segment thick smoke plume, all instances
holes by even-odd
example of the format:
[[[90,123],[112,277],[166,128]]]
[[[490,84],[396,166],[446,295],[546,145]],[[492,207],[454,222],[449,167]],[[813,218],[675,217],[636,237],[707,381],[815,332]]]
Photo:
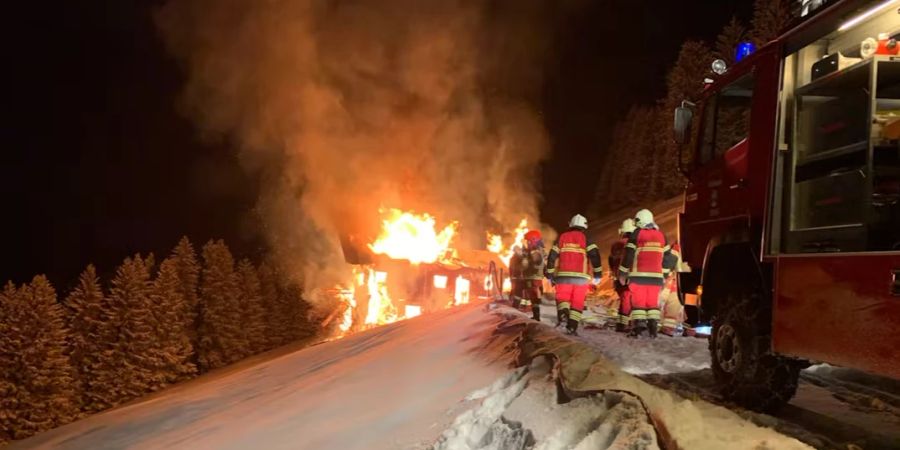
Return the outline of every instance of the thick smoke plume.
[[[462,226],[459,247],[484,248],[485,231],[510,229],[524,216],[537,223],[537,165],[547,154],[548,144],[538,110],[543,66],[553,12],[545,10],[549,2],[525,1],[498,2],[455,0],[173,0],[159,11],[158,23],[168,47],[184,66],[187,77],[183,106],[208,137],[230,139],[240,144],[242,164],[261,176],[264,184],[258,206],[272,247],[278,258],[309,287],[330,286],[348,276],[338,238],[342,232],[374,237],[379,227],[379,208],[384,206],[432,213],[441,224],[457,219]]]

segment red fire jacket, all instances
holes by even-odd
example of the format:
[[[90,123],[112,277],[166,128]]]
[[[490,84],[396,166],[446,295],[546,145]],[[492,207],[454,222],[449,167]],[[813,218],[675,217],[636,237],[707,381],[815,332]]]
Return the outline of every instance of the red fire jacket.
[[[665,278],[675,267],[677,260],[673,254],[664,234],[656,228],[643,228],[634,231],[626,244],[625,255],[619,268],[619,275],[627,277],[628,282],[643,285],[652,285],[663,286]]]
[[[563,278],[567,277],[574,278],[581,278],[589,280],[593,277],[599,278],[602,273],[601,259],[598,247],[592,243],[588,243],[585,233],[579,229],[571,229],[560,235],[548,256],[547,265],[548,276]]]

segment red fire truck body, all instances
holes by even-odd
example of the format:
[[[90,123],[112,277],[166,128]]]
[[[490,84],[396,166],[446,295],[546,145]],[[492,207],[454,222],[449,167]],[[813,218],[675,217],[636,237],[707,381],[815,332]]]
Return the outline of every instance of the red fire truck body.
[[[900,378],[900,131],[900,79],[900,58],[889,40],[900,33],[900,2],[843,0],[829,4],[787,32],[714,78],[696,105],[687,103],[676,111],[676,139],[692,154],[684,171],[689,180],[677,229],[684,258],[695,269],[679,276],[682,293],[700,295],[703,315],[712,319],[710,343],[713,370],[725,396],[755,409],[770,409],[786,402],[794,394],[799,370],[815,360]],[[865,46],[877,41],[875,54]]]

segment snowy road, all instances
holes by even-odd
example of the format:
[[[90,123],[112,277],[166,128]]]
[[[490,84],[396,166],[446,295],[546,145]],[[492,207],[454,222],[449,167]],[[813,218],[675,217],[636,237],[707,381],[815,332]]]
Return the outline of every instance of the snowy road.
[[[736,410],[744,417],[760,425],[774,428],[818,448],[846,449],[851,444],[863,449],[900,449],[900,382],[846,369],[819,365],[802,372],[798,393],[790,404],[773,416],[744,411],[731,405],[724,405]],[[574,338],[596,350],[628,372],[650,383],[678,393],[687,398],[700,398],[719,404],[724,404],[716,392],[710,367],[707,339],[659,337],[656,341],[627,339],[623,334],[608,330],[589,327],[581,331],[580,336]],[[542,320],[547,323],[555,323],[553,306],[548,302],[542,310]],[[604,319],[598,314],[588,312],[585,320],[598,322]]]
[[[536,449],[547,450],[612,448],[645,449],[667,448],[714,449],[806,449],[801,442],[753,423],[727,409],[701,401],[687,400],[635,378],[580,342],[565,338],[549,327],[518,318],[515,311],[503,307],[491,312],[482,305],[474,304],[412,319],[306,348],[287,348],[196,379],[138,402],[15,443],[9,448],[112,449],[388,449]]]

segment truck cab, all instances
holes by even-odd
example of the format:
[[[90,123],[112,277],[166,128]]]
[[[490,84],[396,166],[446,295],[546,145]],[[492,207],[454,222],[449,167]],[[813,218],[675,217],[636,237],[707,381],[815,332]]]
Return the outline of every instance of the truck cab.
[[[826,362],[900,379],[900,119],[900,13],[900,1],[833,1],[803,18],[792,29],[728,69],[719,68],[700,99],[689,99],[675,113],[675,136],[682,145],[683,173],[689,179],[677,228],[683,257],[695,269],[679,276],[681,293],[699,296],[702,315],[711,321],[710,348],[713,372],[725,398],[758,410],[773,410],[791,399],[796,390],[799,371],[812,362]]]

